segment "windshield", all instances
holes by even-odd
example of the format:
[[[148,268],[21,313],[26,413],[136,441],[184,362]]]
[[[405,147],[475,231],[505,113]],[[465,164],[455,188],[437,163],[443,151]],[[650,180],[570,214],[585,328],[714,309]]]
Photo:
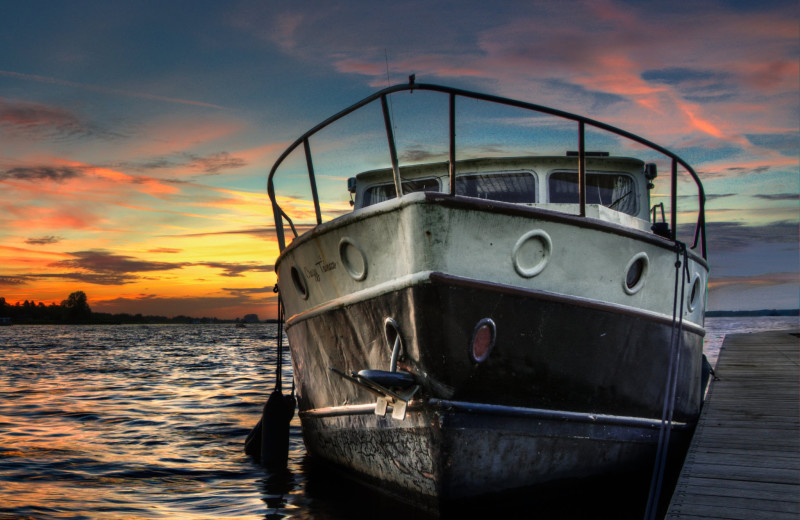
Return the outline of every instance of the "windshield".
[[[586,173],[586,204],[599,204],[628,214],[635,215],[637,211],[636,185],[634,179],[630,175],[614,173]],[[551,174],[548,180],[549,202],[554,203],[579,203],[578,173],[574,171],[559,171]]]
[[[459,175],[456,180],[456,194],[459,195],[513,203],[536,203],[536,185],[535,178],[531,172],[521,172],[497,172],[477,174],[469,174]]]

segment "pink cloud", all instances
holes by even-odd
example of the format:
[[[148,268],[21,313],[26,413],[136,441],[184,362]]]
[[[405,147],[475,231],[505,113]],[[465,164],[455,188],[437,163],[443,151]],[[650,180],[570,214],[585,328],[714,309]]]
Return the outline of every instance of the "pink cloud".
[[[777,89],[789,89],[797,84],[797,78],[800,73],[800,64],[786,60],[775,60],[764,63],[746,63],[741,65],[738,69],[745,83],[757,90],[764,91],[769,91]]]
[[[138,161],[143,157],[153,157],[157,158],[183,152],[190,152],[212,143],[224,141],[244,131],[247,127],[245,121],[228,118],[218,118],[203,117],[187,119],[162,119],[151,122],[142,133],[144,137],[132,145],[128,145],[117,155],[116,160],[124,160],[128,157]]]
[[[65,204],[58,207],[41,207],[37,206],[4,204],[3,211],[14,217],[14,232],[23,234],[34,232],[70,229],[75,230],[81,230],[96,229],[98,224],[104,219],[97,212],[87,209],[86,204]]]
[[[90,133],[90,129],[86,125],[77,115],[63,108],[37,103],[22,101],[16,101],[0,98],[0,129],[13,134],[20,134],[30,137],[63,137]]]
[[[388,64],[392,78],[404,78],[413,71],[419,81],[435,82],[439,79],[467,79],[489,85],[498,93],[589,115],[640,132],[669,145],[705,136],[740,147],[752,147],[743,135],[771,127],[797,128],[791,116],[796,113],[796,94],[800,69],[791,49],[797,47],[798,31],[795,15],[778,11],[739,12],[707,2],[687,6],[643,6],[606,0],[575,2],[566,10],[563,5],[533,4],[519,11],[515,19],[487,17],[484,30],[476,31],[472,44],[435,52],[414,45],[394,55]],[[386,86],[386,53],[368,45],[356,46],[357,35],[344,36],[322,24],[323,17],[291,25],[294,39],[301,35],[309,41],[308,49],[330,48],[328,55],[337,71],[366,76],[372,87]],[[662,81],[644,78],[647,71],[676,71],[674,80]],[[431,30],[424,23],[417,31]]]

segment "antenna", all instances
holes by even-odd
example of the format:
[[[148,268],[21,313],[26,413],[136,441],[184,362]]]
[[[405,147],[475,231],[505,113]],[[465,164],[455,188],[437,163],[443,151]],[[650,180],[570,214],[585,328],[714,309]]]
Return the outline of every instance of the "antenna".
[[[385,61],[387,80],[387,87],[391,86],[391,82],[389,72],[388,56],[388,52],[386,48],[384,49],[385,53]]]
[[[389,113],[392,124],[393,129],[396,136],[397,128],[394,122],[393,113],[393,105],[391,96],[387,96],[389,103]],[[385,61],[387,80],[387,87],[391,86],[390,73],[389,75],[388,53],[387,48],[384,49],[385,57]]]

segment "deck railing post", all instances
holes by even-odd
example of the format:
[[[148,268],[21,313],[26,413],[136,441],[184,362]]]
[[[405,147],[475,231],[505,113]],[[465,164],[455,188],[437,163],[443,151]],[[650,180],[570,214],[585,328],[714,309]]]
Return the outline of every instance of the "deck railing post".
[[[453,197],[456,193],[456,188],[455,184],[456,180],[456,156],[455,127],[455,94],[450,92],[449,99],[449,172],[450,194]]]
[[[579,162],[578,167],[579,197],[579,213],[581,217],[586,217],[586,182],[585,159],[585,125],[583,121],[579,121],[579,151],[578,158]]]
[[[402,182],[400,177],[399,166],[396,147],[392,127],[392,123],[388,105],[386,95],[380,97],[387,136],[392,166],[395,187],[397,198],[401,197],[403,193],[402,188]]]
[[[308,139],[305,139],[303,142],[307,166],[313,201],[315,210],[317,225],[322,223],[320,207],[318,194],[310,148]]]
[[[675,158],[672,159],[671,174],[671,231],[672,241],[677,240],[677,199],[677,162]]]
[[[275,228],[276,236],[278,243],[279,247],[279,251],[283,251],[285,247],[285,239],[284,235],[283,222],[282,211],[278,204],[276,199],[272,200],[273,213],[275,224]]]

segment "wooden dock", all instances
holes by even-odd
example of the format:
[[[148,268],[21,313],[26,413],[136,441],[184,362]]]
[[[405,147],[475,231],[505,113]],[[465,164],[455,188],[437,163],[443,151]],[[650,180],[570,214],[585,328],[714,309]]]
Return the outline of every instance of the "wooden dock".
[[[666,515],[666,519],[731,519],[735,520],[774,519],[800,519],[800,422],[799,345],[797,331],[729,335],[724,340],[716,370],[719,380],[713,382]]]

